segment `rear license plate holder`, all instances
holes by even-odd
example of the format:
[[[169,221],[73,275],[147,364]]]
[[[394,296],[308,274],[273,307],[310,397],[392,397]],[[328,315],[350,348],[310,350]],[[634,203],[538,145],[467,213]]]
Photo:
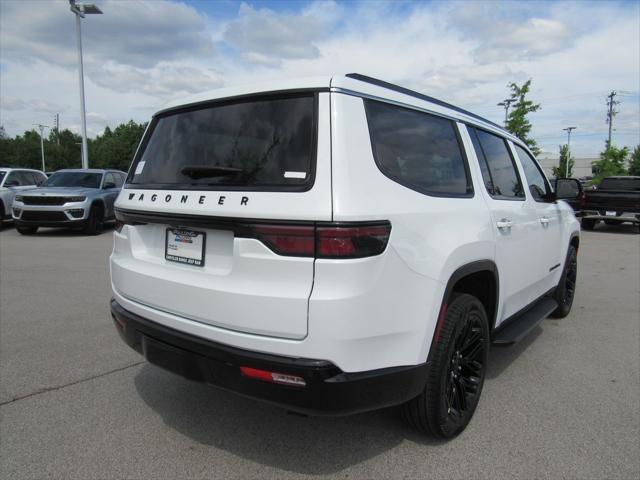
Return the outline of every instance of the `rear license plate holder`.
[[[205,263],[206,232],[204,232],[187,229],[177,228],[167,228],[165,236],[165,260],[182,264],[194,266],[203,267]]]

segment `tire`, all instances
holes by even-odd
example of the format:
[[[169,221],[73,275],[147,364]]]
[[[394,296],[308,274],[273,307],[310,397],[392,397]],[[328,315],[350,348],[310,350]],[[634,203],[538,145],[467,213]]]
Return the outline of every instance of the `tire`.
[[[597,220],[591,219],[584,219],[584,217],[581,221],[581,228],[585,230],[590,230],[588,231],[594,230]]]
[[[36,233],[39,227],[35,226],[22,226],[16,225],[16,229],[20,234],[25,235],[32,235]]]
[[[489,345],[489,330],[486,312],[481,302],[472,295],[454,293],[451,298],[437,340],[434,336],[428,360],[429,364],[425,389],[419,396],[402,405],[402,414],[406,421],[419,431],[441,439],[446,439],[454,437],[464,430],[471,419],[476,408],[483,386],[488,359]]]
[[[553,297],[559,305],[557,309],[550,315],[555,318],[564,318],[570,313],[574,299],[577,275],[577,249],[572,245],[570,245],[567,254],[564,268],[559,283],[554,292]]]
[[[83,231],[87,235],[97,235],[101,233],[103,229],[104,217],[104,212],[102,207],[98,205],[93,205],[91,208],[88,219]]]

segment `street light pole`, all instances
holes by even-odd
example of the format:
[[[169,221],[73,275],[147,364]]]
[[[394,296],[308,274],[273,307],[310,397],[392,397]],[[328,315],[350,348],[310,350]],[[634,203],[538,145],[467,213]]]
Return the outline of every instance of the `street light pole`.
[[[567,156],[565,172],[565,178],[568,178],[569,174],[569,164],[571,156],[570,147],[570,142],[571,132],[577,128],[578,127],[572,126],[574,127],[569,127],[562,129],[567,132],[568,137],[567,148]]]
[[[80,104],[81,112],[82,143],[82,168],[88,168],[88,153],[86,127],[86,118],[85,101],[84,90],[83,67],[82,51],[81,28],[80,14],[76,14],[76,32],[79,73]]]
[[[49,126],[40,124],[35,124],[33,125],[38,127],[40,132],[41,153],[42,163],[42,172],[46,171],[45,167],[45,163],[44,146],[43,139],[44,129],[46,128],[50,128]]]
[[[88,159],[88,152],[86,128],[86,117],[84,89],[83,66],[81,31],[81,18],[84,18],[85,14],[103,14],[99,8],[92,4],[76,3],[76,0],[69,0],[70,6],[70,10],[76,15],[76,33],[77,43],[78,63],[81,116],[82,140],[82,168],[88,168],[89,164]]]

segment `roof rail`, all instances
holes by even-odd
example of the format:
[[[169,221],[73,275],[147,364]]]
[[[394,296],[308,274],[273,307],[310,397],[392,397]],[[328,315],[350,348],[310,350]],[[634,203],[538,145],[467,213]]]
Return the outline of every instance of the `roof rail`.
[[[374,85],[430,102],[440,106],[445,107],[468,116],[482,121],[510,134],[505,128],[483,117],[443,101],[397,85],[388,82],[364,75],[356,73],[350,73],[345,76],[350,78]]]

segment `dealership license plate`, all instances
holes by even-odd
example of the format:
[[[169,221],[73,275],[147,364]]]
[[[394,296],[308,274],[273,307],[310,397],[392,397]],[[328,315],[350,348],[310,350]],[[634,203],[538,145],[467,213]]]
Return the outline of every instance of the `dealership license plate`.
[[[173,229],[169,228],[166,230],[165,257],[166,260],[193,266],[204,266],[205,242],[206,236],[204,232],[200,232],[184,229]]]
[[[606,211],[606,216],[616,216],[616,212],[614,211]]]

